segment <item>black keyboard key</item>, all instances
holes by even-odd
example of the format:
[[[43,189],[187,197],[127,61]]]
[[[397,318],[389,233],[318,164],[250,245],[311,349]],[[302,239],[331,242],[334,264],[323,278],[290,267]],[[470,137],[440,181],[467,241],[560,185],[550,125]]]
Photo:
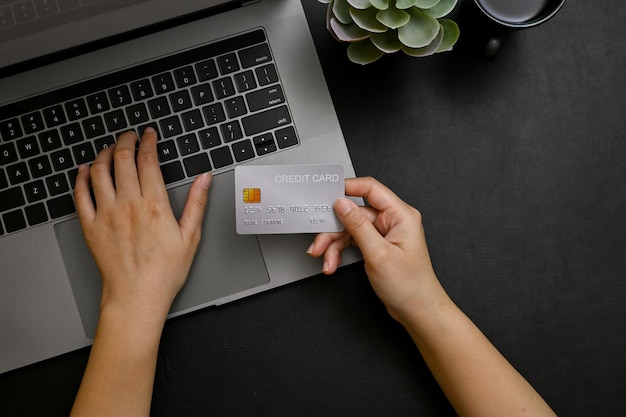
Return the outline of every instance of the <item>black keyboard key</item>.
[[[149,79],[142,79],[144,80],[137,81],[130,84],[132,94],[135,101],[139,101],[153,97],[154,93],[151,85]]]
[[[0,7],[0,30],[6,29],[7,28],[15,24],[14,18],[10,8],[8,7]],[[0,234],[2,234],[3,233],[1,227],[1,223],[0,225]]]
[[[233,72],[238,71],[240,67],[235,53],[229,53],[219,57],[217,59],[218,66],[221,74],[224,75],[229,74]]]
[[[273,152],[277,150],[276,144],[273,136],[271,132],[267,133],[253,138],[253,143],[255,147],[256,151],[259,156],[267,154]]]
[[[4,166],[9,163],[14,162],[18,160],[18,156],[17,151],[13,143],[5,143],[0,145],[0,165]]]
[[[84,140],[84,136],[81,128],[80,123],[73,123],[68,125],[62,126],[60,129],[62,138],[66,146],[67,145],[71,145],[80,142]]]
[[[175,115],[170,117],[163,119],[159,122],[160,126],[160,130],[164,138],[168,138],[174,136],[182,134],[182,127],[178,116]]]
[[[248,91],[257,87],[257,84],[252,71],[250,70],[243,72],[235,75],[235,82],[238,92],[241,93]]]
[[[138,125],[147,122],[150,118],[148,114],[146,107],[143,103],[138,103],[133,105],[126,108],[127,117],[130,125]]]
[[[32,1],[25,1],[23,2],[19,2],[19,4],[14,4],[12,7],[13,15],[15,18],[15,23],[19,24],[34,20],[37,18],[34,6]],[[18,3],[18,0],[3,0],[4,5],[9,5],[12,3]],[[7,11],[8,13],[8,8],[3,9],[3,15]]]
[[[43,119],[39,112],[35,112],[21,117],[22,124],[25,134],[29,134],[37,132],[43,130],[45,127]]]
[[[51,130],[42,133],[38,135],[39,143],[40,141],[41,148],[44,152],[48,152],[60,148],[62,145],[61,139],[57,130]]]
[[[200,138],[201,145],[203,149],[207,149],[215,147],[221,144],[221,141],[217,127],[212,127],[201,131],[197,133]]]
[[[116,110],[105,114],[104,118],[107,128],[109,132],[114,132],[122,130],[127,128],[128,126],[124,112],[120,109],[121,110]]]
[[[0,168],[0,189],[3,189],[9,186],[8,181],[5,174],[4,169]]]
[[[40,149],[35,136],[31,136],[18,140],[16,143],[20,156],[24,159],[32,157],[40,153]]]
[[[93,146],[90,142],[86,142],[75,146],[72,149],[76,164],[80,165],[83,164],[88,164],[92,162],[95,158],[95,154]]]
[[[65,148],[50,154],[54,170],[58,172],[59,171],[67,169],[73,167],[74,163],[69,149]]]
[[[82,121],[82,126],[87,139],[89,139],[104,135],[106,132],[105,126],[101,116],[96,116]]]
[[[207,106],[202,109],[206,120],[209,125],[210,125],[222,122],[226,120],[226,118],[223,107],[222,107],[221,103],[216,103]]]
[[[161,170],[165,184],[169,184],[175,182],[183,180],[185,176],[181,163],[178,161],[174,161],[174,162],[160,166]]]
[[[87,108],[85,102],[82,98],[71,100],[65,104],[66,113],[70,121],[77,120],[88,116]]]
[[[243,97],[238,96],[233,98],[232,98],[225,101],[225,106],[227,113],[230,118],[235,118],[243,115],[247,113],[247,109]]]
[[[246,98],[250,111],[253,112],[281,104],[285,104],[285,99],[281,85],[276,85],[256,91],[252,92],[246,95]]]
[[[225,142],[231,142],[243,138],[243,133],[241,129],[241,126],[237,120],[236,120],[220,125],[221,135]]]
[[[211,158],[213,162],[215,169],[217,169],[233,164],[233,158],[229,146],[224,146],[210,151]]]
[[[290,126],[283,129],[277,130],[275,133],[279,148],[282,149],[289,147],[294,146],[298,144],[298,139],[295,130],[292,126]]]
[[[68,10],[70,9],[79,7],[81,5],[79,0],[57,0],[60,9],[63,10]]]
[[[290,124],[291,120],[288,110],[286,106],[281,106],[245,117],[242,120],[244,130],[247,136],[252,136],[270,130]]]
[[[26,207],[25,210],[26,217],[30,226],[34,226],[46,222],[48,219],[46,209],[43,203],[39,203],[34,205]]]
[[[126,85],[121,85],[108,90],[109,97],[112,107],[116,108],[130,104],[132,101],[130,91]]]
[[[64,173],[60,173],[46,178],[46,183],[47,189],[50,195],[51,196],[55,196],[69,191],[69,185],[66,177]]]
[[[22,210],[17,210],[3,214],[3,218],[7,233],[10,233],[18,231],[27,227],[27,226]]]
[[[78,174],[78,168],[72,168],[74,169],[70,169],[67,173],[69,183],[72,188],[73,189],[74,189],[76,182],[76,178]]]
[[[72,198],[70,194],[66,194],[59,197],[54,198],[48,201],[47,204],[48,210],[52,219],[60,218],[67,215],[75,213],[76,209]]]
[[[204,127],[204,122],[200,110],[197,109],[181,114],[182,123],[184,128],[187,132],[194,130],[200,129],[200,128]]]
[[[171,92],[175,90],[175,86],[174,81],[170,73],[169,72],[160,74],[156,76],[152,77],[152,82],[154,86],[154,89],[157,94],[162,94]]]
[[[47,197],[46,189],[42,180],[38,180],[33,182],[29,183],[24,186],[24,190],[26,195],[27,200],[31,203],[43,200]]]
[[[258,147],[255,148],[258,155],[261,156],[274,152],[277,150],[276,143],[271,143],[273,144],[270,144]]]
[[[214,99],[210,85],[211,84],[202,84],[191,88],[191,94],[195,105],[200,106],[212,102]]]
[[[202,153],[197,155],[192,156],[183,160],[184,165],[187,176],[191,177],[207,172],[211,170],[211,166],[208,155],[206,153]]]
[[[275,143],[273,134],[270,132],[254,137],[253,140],[255,147],[259,147],[269,145],[267,144]]]
[[[258,65],[268,62],[272,60],[268,45],[264,43],[239,51],[239,57],[243,68],[247,68]]]
[[[58,126],[66,122],[66,117],[62,105],[57,105],[43,110],[43,115],[47,126],[50,128]]]
[[[236,161],[241,162],[256,157],[255,153],[254,148],[251,141],[247,139],[232,144],[232,150]]]
[[[213,79],[218,77],[217,68],[214,59],[210,59],[196,64],[195,67],[199,81],[205,81]]]
[[[16,185],[30,180],[30,176],[28,172],[26,162],[18,162],[18,163],[6,167],[7,175],[11,184]]]
[[[52,174],[52,168],[48,156],[44,154],[38,157],[32,159],[28,161],[28,163],[31,173],[34,178],[38,178],[46,176]]]
[[[198,152],[200,148],[198,141],[195,134],[192,133],[187,135],[182,136],[176,139],[178,146],[181,155],[186,156]]]
[[[195,74],[191,66],[188,66],[174,70],[174,77],[178,88],[182,88],[187,87],[196,83],[197,82]]]
[[[192,103],[189,94],[186,90],[181,90],[173,93],[169,96],[172,108],[174,112],[178,112],[186,110],[192,107]]]
[[[96,149],[96,154],[105,149],[111,146],[115,143],[114,137],[110,135],[100,138],[94,140],[94,144]]]
[[[12,10],[15,18],[15,22],[18,24],[30,21],[36,19],[36,14],[34,6],[32,2],[21,2],[21,3],[13,5]]]
[[[231,96],[235,94],[235,89],[231,78],[229,77],[217,80],[212,83],[217,99],[222,99]]]
[[[262,67],[256,68],[255,71],[260,87],[278,82],[278,77],[275,66],[273,64],[269,64]]]
[[[166,116],[172,113],[168,101],[166,97],[158,97],[148,102],[148,106],[150,110],[150,113],[153,119],[158,119]]]
[[[157,143],[157,152],[161,163],[169,161],[178,157],[178,155],[175,144],[173,140],[166,141]]]
[[[23,134],[21,126],[19,121],[16,117],[15,119],[8,120],[0,122],[0,134],[5,141],[15,139],[21,137]]]
[[[3,212],[14,209],[21,206],[25,203],[24,195],[20,187],[14,187],[1,191],[0,192],[0,212]]]
[[[106,92],[99,92],[86,97],[88,107],[91,113],[95,114],[110,110],[110,106],[108,98]]]
[[[35,7],[39,16],[44,16],[57,13],[58,12],[58,8],[56,2],[48,1],[36,1],[35,3]]]

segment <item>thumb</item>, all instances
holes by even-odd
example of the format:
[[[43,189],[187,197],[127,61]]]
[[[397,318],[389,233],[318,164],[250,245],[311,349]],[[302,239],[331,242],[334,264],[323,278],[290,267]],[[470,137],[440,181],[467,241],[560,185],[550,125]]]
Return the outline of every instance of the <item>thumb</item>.
[[[337,215],[344,226],[353,238],[356,243],[366,257],[370,254],[373,254],[380,245],[386,242],[383,236],[378,231],[363,211],[358,209],[358,206],[352,201],[346,198],[342,198],[335,202],[335,210]]]
[[[201,231],[201,226],[208,200],[208,191],[212,178],[211,174],[203,174],[196,179],[190,188],[184,208],[179,223],[183,236],[188,237],[193,236],[199,238]]]

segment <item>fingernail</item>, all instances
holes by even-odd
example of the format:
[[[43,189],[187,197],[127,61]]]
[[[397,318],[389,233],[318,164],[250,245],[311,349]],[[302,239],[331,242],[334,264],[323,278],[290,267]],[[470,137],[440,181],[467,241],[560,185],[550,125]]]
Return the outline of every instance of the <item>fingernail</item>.
[[[356,208],[357,206],[353,201],[346,198],[340,198],[335,204],[335,208],[338,213],[342,216],[344,216],[349,213],[352,209]]]
[[[324,261],[322,268],[322,272],[324,272],[324,273],[329,271],[329,265],[327,261]]]
[[[149,126],[145,128],[144,133],[144,134],[146,133],[151,134],[156,132],[155,129],[150,126]]]
[[[314,241],[308,248],[306,251],[307,254],[312,254],[313,251],[315,246],[315,245]]]
[[[210,184],[211,178],[211,174],[209,173],[204,173],[206,174],[202,174],[200,178],[200,184],[203,189],[208,189]]]

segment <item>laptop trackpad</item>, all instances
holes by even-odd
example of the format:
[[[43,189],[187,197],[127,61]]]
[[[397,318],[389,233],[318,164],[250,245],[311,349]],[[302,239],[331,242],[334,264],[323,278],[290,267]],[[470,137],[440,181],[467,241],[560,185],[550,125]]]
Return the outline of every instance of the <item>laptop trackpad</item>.
[[[243,236],[237,235],[235,231],[234,194],[234,175],[232,171],[215,176],[210,189],[209,204],[203,225],[201,242],[186,284],[173,303],[171,313],[212,305],[213,301],[268,283],[269,279],[257,239],[254,235]],[[55,225],[57,239],[86,334],[89,339],[94,337],[98,319],[101,290],[101,278],[90,252],[85,243],[78,218]],[[175,216],[179,219],[190,185],[186,185],[168,191]]]

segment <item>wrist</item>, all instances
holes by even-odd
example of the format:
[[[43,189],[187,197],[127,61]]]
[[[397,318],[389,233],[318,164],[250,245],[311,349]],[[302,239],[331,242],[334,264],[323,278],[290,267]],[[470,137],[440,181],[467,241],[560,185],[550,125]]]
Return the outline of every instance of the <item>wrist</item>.
[[[168,296],[166,292],[147,289],[111,288],[105,285],[102,290],[102,295],[100,307],[101,315],[105,312],[115,318],[121,320],[144,323],[148,325],[154,324],[158,326],[162,324],[166,319],[173,300],[173,296]]]
[[[388,310],[392,317],[405,327],[409,331],[418,329],[440,320],[442,316],[455,305],[438,281],[435,276],[427,288],[421,288],[415,291],[415,295],[406,299],[402,304],[392,307],[388,306]]]
[[[110,300],[106,301],[103,300],[100,310],[100,316],[98,326],[99,331],[103,328],[109,329],[122,330],[126,332],[130,335],[143,335],[143,337],[147,337],[151,335],[155,335],[159,338],[169,310],[160,306],[144,304],[138,302],[128,303]]]

